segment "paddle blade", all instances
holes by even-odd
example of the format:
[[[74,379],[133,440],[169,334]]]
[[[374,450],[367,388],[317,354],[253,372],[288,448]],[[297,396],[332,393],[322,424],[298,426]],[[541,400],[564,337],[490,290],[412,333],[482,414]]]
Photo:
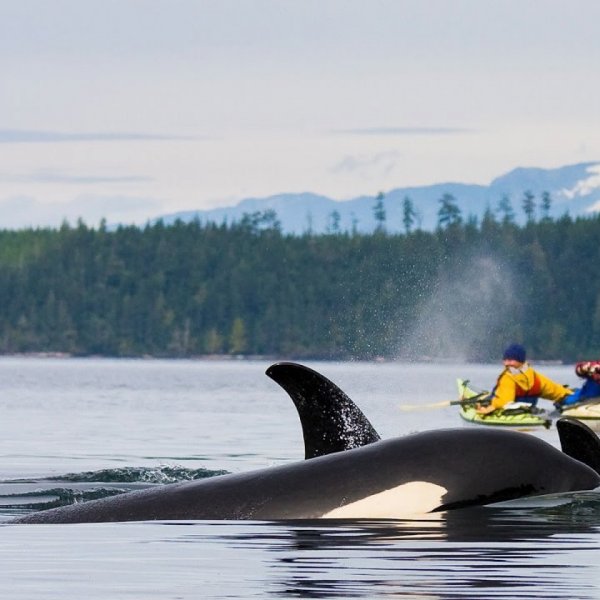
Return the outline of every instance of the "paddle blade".
[[[402,405],[399,407],[401,411],[408,412],[416,411],[433,410],[433,409],[447,407],[452,405],[453,401],[442,401],[435,403],[429,404],[407,405]]]

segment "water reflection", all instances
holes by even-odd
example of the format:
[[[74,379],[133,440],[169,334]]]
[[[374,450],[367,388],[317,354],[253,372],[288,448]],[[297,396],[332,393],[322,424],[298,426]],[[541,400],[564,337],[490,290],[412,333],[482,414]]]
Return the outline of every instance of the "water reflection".
[[[413,521],[324,521],[250,524],[239,530],[239,524],[217,525],[217,537],[222,542],[226,540],[240,551],[262,552],[267,574],[261,585],[269,597],[333,598],[363,598],[384,597],[407,598],[504,598],[595,599],[600,597],[597,556],[600,545],[600,500],[597,494],[589,493],[541,507],[491,508],[464,509]],[[185,536],[188,541],[206,539],[206,535],[194,531]]]
[[[536,514],[526,510],[495,511],[487,509],[450,512],[440,521],[341,524],[339,529],[290,527],[288,545],[272,547],[273,552],[283,554],[272,564],[280,584],[273,592],[274,596],[322,597],[358,597],[391,596],[407,598],[493,597],[572,598],[575,590],[577,598],[598,598],[599,587],[585,582],[597,581],[586,562],[577,560],[580,554],[598,551],[597,529],[600,525],[599,504],[592,502],[593,518],[578,518],[561,510],[553,509]],[[584,541],[586,535],[596,532],[586,545]]]

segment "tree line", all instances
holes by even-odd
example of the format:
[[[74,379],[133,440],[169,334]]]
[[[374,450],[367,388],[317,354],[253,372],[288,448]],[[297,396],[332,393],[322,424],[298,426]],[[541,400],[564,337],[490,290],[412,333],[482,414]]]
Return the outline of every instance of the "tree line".
[[[525,190],[520,201],[520,207],[524,215],[520,219],[513,206],[513,202],[508,194],[504,194],[495,206],[489,205],[485,208],[484,219],[498,219],[505,224],[514,223],[520,220],[530,224],[536,221],[545,222],[552,220],[551,216],[553,201],[551,193],[547,191],[543,191],[538,199],[531,190]],[[463,222],[464,216],[456,197],[450,193],[444,193],[438,201],[439,207],[437,214],[437,228],[443,228],[451,224],[458,224]],[[401,209],[403,230],[408,234],[415,228],[419,229],[422,219],[422,215],[409,195],[405,195],[402,201]],[[387,214],[385,203],[385,195],[381,190],[376,196],[372,209],[376,232],[386,231]],[[330,216],[328,229],[330,233],[339,230],[339,213],[334,211]],[[477,222],[478,218],[473,215],[467,215],[467,221]]]
[[[167,226],[160,222],[143,227],[91,228],[80,222],[55,229],[0,231],[0,353],[61,352],[74,355],[187,357],[220,354],[302,359],[368,359],[379,358],[497,360],[506,342],[517,341],[526,345],[532,357],[570,361],[600,355],[600,284],[589,270],[600,258],[600,217],[528,220],[523,226],[489,211],[480,219],[461,217],[454,202],[439,201],[443,217],[434,232],[410,229],[400,234],[387,234],[383,225],[371,234],[336,232],[295,236],[283,234],[275,212],[248,214],[239,224],[177,223]]]

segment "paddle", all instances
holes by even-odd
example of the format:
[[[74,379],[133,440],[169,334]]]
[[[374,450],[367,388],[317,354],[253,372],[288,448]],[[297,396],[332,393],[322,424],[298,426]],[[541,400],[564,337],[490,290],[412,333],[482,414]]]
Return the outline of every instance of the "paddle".
[[[489,395],[489,392],[485,391],[472,397],[458,400],[445,401],[437,402],[439,403],[412,405],[403,405],[398,408],[403,411],[428,410],[456,405],[470,405],[480,403],[484,405],[488,404],[490,400],[486,401],[483,397]]]

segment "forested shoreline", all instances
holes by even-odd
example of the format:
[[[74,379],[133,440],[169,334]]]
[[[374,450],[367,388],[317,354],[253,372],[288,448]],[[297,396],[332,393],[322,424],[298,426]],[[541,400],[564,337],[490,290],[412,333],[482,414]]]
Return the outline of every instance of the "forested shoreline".
[[[0,232],[0,351],[4,353],[60,352],[72,355],[190,357],[220,354],[240,356],[256,355],[292,359],[393,359],[496,360],[507,341],[525,343],[534,359],[573,361],[584,357],[600,358],[600,285],[593,269],[600,259],[600,217],[547,219],[520,226],[489,214],[481,221],[450,219],[431,232],[417,230],[391,235],[383,227],[371,235],[335,231],[325,235],[283,235],[273,215],[254,215],[236,224],[158,223],[144,227],[92,228],[82,223],[55,228]]]

